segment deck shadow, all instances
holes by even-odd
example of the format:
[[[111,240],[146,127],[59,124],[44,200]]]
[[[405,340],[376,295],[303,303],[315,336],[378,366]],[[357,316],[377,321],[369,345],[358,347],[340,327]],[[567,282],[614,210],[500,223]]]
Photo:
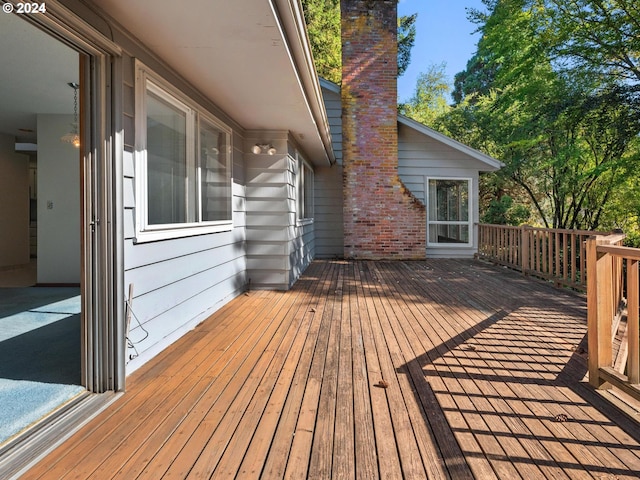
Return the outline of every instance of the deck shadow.
[[[517,293],[520,277],[510,286],[507,275],[499,295],[481,295],[479,288],[472,292],[456,290],[455,282],[448,283],[443,272],[436,272],[435,292],[427,292],[425,286],[411,282],[401,287],[387,283],[385,294],[408,298],[407,305],[417,299],[436,304],[423,308],[433,310],[427,316],[445,324],[447,320],[437,314],[448,310],[453,318],[461,311],[465,320],[447,326],[457,332],[452,336],[430,337],[432,331],[425,323],[411,326],[402,334],[423,336],[426,350],[397,368],[397,373],[407,375],[412,381],[415,398],[424,410],[424,416],[445,459],[457,446],[476,476],[482,471],[516,471],[521,475],[546,475],[560,470],[568,474],[577,471],[616,476],[640,475],[640,433],[636,423],[624,417],[586,384],[583,379],[587,371],[586,352],[586,311],[580,306],[583,299],[559,292],[539,282],[530,282],[529,292]],[[474,280],[489,286],[498,285],[499,270],[484,266]],[[405,264],[415,282],[424,282],[426,278],[415,275],[420,265]],[[614,438],[609,431],[618,425],[629,438]],[[612,453],[621,450],[634,452],[621,461]],[[603,448],[608,453],[599,456]]]

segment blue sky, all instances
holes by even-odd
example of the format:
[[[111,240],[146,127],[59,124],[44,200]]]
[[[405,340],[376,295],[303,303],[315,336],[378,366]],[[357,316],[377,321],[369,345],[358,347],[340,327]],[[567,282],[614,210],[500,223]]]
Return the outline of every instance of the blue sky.
[[[427,70],[429,66],[435,64],[446,63],[446,71],[451,85],[455,74],[465,69],[467,62],[475,52],[479,34],[472,34],[477,27],[467,20],[466,8],[474,8],[482,10],[486,10],[481,0],[400,0],[398,7],[398,15],[408,15],[418,12],[418,17],[416,27],[416,39],[412,53],[410,66],[405,73],[398,81],[398,96],[400,102],[406,101],[413,95],[418,75]]]

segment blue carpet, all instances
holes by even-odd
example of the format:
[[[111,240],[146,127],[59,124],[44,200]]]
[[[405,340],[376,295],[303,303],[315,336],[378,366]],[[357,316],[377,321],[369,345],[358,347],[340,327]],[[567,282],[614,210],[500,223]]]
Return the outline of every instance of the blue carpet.
[[[81,352],[80,347],[80,298],[77,288],[26,288],[22,289],[0,289],[0,444],[23,429],[52,411],[84,390],[80,383]]]
[[[19,308],[19,303],[15,298],[11,304],[13,308],[8,308],[9,301],[3,302],[3,306],[0,310],[0,342],[6,340],[66,318],[72,315],[80,313],[80,295],[74,295],[70,297],[44,305],[39,305],[41,302],[51,300],[50,296],[45,299],[41,294],[36,298],[31,298],[30,303],[23,306],[22,309],[13,314],[3,315],[2,310],[9,311]],[[77,289],[65,289],[65,291],[70,290],[66,295],[76,293]],[[35,291],[40,289],[31,289]]]
[[[52,384],[27,381],[22,381],[0,378],[0,420],[0,444],[40,419],[86,389],[77,385]]]

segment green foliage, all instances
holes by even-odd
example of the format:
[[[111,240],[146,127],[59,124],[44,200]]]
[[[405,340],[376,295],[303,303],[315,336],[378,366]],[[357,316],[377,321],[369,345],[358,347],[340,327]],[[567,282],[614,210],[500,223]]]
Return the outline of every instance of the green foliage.
[[[506,165],[498,175],[503,183],[518,187],[527,197],[516,197],[519,204],[530,204],[536,213],[537,222],[549,227],[594,229],[611,221],[612,207],[626,184],[636,181],[640,125],[640,90],[631,81],[630,73],[623,82],[620,75],[603,75],[603,68],[581,68],[588,55],[569,61],[572,55],[577,55],[580,38],[574,37],[567,25],[579,23],[580,19],[560,19],[558,5],[591,2],[526,0],[485,0],[489,13],[473,12],[471,17],[479,22],[482,35],[477,52],[467,65],[467,70],[457,75],[454,96],[457,106],[441,121],[451,133],[462,132],[463,137],[454,136],[501,159]],[[595,62],[604,57],[592,57]],[[498,209],[499,204],[489,208]]]
[[[541,33],[556,39],[553,52],[564,69],[569,70],[604,74],[618,80],[636,83],[640,81],[640,4],[635,0],[539,0],[547,7],[549,20]]]
[[[318,75],[337,84],[341,83],[341,49],[340,0],[301,0],[304,12],[307,30],[315,65]],[[398,25],[397,37],[398,41],[398,76],[402,75],[409,66],[411,58],[411,51],[414,45],[416,32],[415,22],[417,18],[417,14],[399,17],[397,21]]]
[[[626,246],[636,248],[640,248],[640,231],[636,229],[630,232],[626,232],[627,237],[626,238],[624,244]]]
[[[445,64],[430,66],[427,71],[420,74],[417,80],[414,94],[410,100],[406,103],[399,105],[399,112],[417,121],[429,126],[435,126],[439,117],[447,113],[450,108],[447,103],[447,96],[450,90],[445,73]]]
[[[482,217],[481,221],[484,223],[502,225],[508,225],[517,226],[526,223],[529,219],[531,214],[530,210],[527,206],[519,204],[514,205],[513,199],[508,195],[504,195],[498,199],[492,199]]]
[[[417,17],[417,13],[412,15],[399,17],[397,21],[398,25],[397,33],[398,51],[397,55],[398,63],[398,76],[402,76],[410,64],[411,56],[411,51],[415,42],[416,29],[415,24]]]
[[[340,0],[302,0],[309,39],[314,58],[315,66],[319,76],[338,84],[341,80],[341,57],[340,16]]]

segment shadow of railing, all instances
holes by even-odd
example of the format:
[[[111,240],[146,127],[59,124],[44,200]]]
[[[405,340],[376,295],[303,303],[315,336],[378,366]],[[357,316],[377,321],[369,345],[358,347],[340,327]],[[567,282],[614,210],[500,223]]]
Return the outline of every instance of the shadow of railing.
[[[618,426],[636,442],[640,442],[640,434],[635,423],[620,416],[618,411],[600,399],[582,380],[587,371],[586,352],[586,315],[582,298],[560,292],[534,281],[520,293],[521,277],[490,267],[481,267],[473,273],[472,291],[456,288],[461,279],[446,280],[446,272],[429,271],[430,280],[418,271],[423,265],[406,263],[405,281],[385,279],[386,274],[378,276],[384,295],[419,311],[406,313],[418,323],[395,335],[422,335],[424,351],[398,368],[396,373],[407,375],[413,384],[413,393],[423,409],[423,418],[428,425],[448,467],[458,465],[461,457],[472,463],[475,456],[484,458],[490,469],[512,464],[520,474],[538,475],[553,470],[575,470],[619,476],[640,475],[638,465],[625,465],[613,452],[622,449],[635,457],[640,455],[638,443],[625,444],[623,439],[613,438],[608,429]],[[429,337],[436,328],[419,319],[421,304],[429,304],[440,318],[435,322],[446,322],[446,314],[452,318],[468,316],[462,320],[450,320],[454,335],[439,333]],[[502,285],[494,294],[480,291]],[[474,303],[481,307],[472,314],[467,313]],[[481,453],[473,449],[485,448],[484,441],[489,447]],[[467,440],[477,438],[475,448]],[[420,352],[413,341],[413,354]],[[494,448],[503,453],[496,456]]]

